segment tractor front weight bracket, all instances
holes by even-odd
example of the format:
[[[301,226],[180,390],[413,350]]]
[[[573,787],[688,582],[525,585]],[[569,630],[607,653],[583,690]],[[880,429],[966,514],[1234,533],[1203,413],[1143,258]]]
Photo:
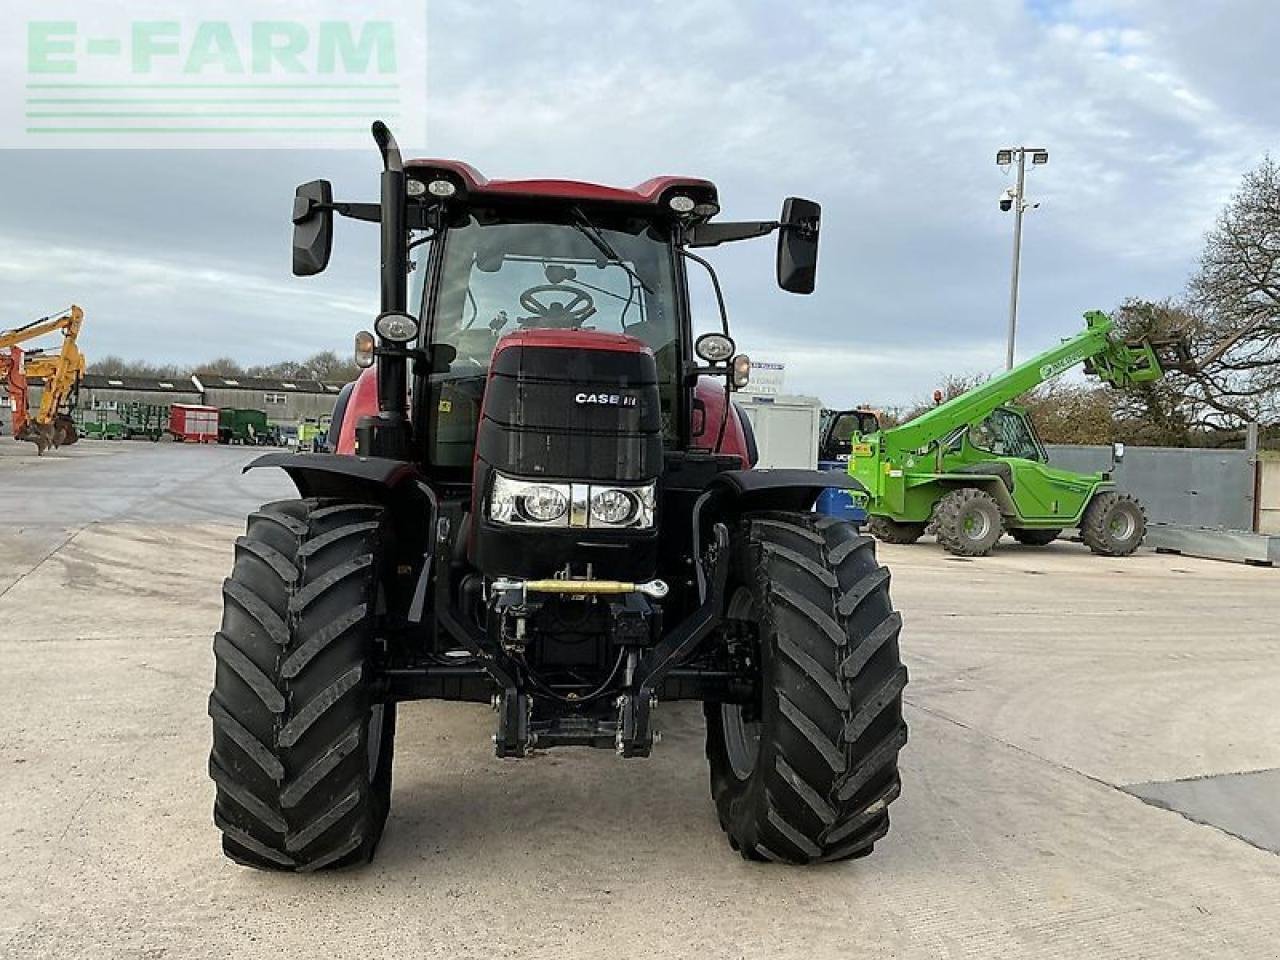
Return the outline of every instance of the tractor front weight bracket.
[[[490,616],[490,629],[483,630],[454,608],[444,573],[448,570],[449,520],[442,516],[437,523],[434,600],[439,624],[493,680],[500,690],[491,699],[498,718],[492,739],[497,757],[524,757],[535,747],[566,745],[613,746],[620,757],[648,757],[658,737],[653,725],[653,715],[663,683],[723,622],[722,613],[729,568],[729,535],[726,526],[716,523],[705,560],[708,589],[702,604],[651,648],[637,657],[628,684],[615,696],[613,718],[552,709],[552,715],[542,716],[520,661],[504,648],[496,616]]]
[[[637,686],[635,695],[623,694],[618,701],[618,730],[616,748],[619,755],[628,758],[649,756],[656,738],[652,722],[653,712],[658,702],[657,691],[671,669],[685,660],[720,623],[729,570],[729,534],[725,525],[717,523],[713,529],[714,542],[708,550],[709,578],[712,586],[700,607],[659,642],[643,659],[636,677]]]

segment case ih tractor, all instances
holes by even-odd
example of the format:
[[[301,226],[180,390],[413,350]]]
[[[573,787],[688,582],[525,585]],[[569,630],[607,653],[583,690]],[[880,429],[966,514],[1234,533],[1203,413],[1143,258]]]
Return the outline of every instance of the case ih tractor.
[[[900,706],[906,675],[897,651],[900,626],[871,537],[810,509],[820,491],[843,479],[813,470],[751,470],[750,437],[729,396],[749,375],[749,361],[736,355],[720,301],[720,331],[695,338],[685,273],[710,266],[690,249],[778,233],[777,281],[788,292],[811,293],[816,271],[819,207],[789,198],[779,221],[719,223],[717,189],[707,180],[661,176],[630,190],[559,180],[489,181],[463,162],[403,160],[386,126],[374,124],[384,166],[380,204],[334,203],[327,181],[299,186],[294,207],[294,273],[315,274],[328,263],[334,214],[381,223],[381,313],[355,344],[364,372],[341,406],[336,453],[264,456],[252,465],[286,469],[301,498],[267,504],[249,517],[225,590],[212,697],[214,813],[228,857],[259,869],[316,870],[370,860],[388,812],[397,703],[428,698],[492,704],[496,755],[513,758],[564,745],[605,748],[624,758],[647,757],[658,739],[654,717],[669,700],[703,701],[713,799],[730,844],[749,859],[807,863],[865,856],[888,829],[888,804],[900,793],[896,758],[907,737]]]

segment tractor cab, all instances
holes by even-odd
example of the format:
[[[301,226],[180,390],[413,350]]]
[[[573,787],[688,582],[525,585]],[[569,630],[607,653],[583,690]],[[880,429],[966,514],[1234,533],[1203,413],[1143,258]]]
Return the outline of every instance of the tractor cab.
[[[414,273],[410,302],[423,319],[430,352],[438,359],[427,378],[428,463],[470,471],[485,388],[498,344],[504,337],[542,331],[563,343],[606,343],[605,337],[627,337],[653,356],[659,400],[657,413],[666,445],[681,445],[681,368],[699,362],[682,332],[685,310],[672,244],[675,224],[662,208],[639,202],[602,207],[567,198],[545,197],[519,203],[484,197],[459,212]],[[565,417],[573,406],[610,407],[613,391],[576,390],[558,414]]]

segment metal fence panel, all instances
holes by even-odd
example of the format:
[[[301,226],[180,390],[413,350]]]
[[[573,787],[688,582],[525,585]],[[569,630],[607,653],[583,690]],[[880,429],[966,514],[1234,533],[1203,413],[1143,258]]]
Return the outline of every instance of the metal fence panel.
[[[1113,475],[1119,488],[1133,494],[1143,501],[1149,521],[1251,532],[1254,521],[1256,455],[1247,450],[1219,450],[1129,446]],[[1051,464],[1069,470],[1087,472],[1110,469],[1112,448],[1105,446],[1049,445],[1048,450]]]

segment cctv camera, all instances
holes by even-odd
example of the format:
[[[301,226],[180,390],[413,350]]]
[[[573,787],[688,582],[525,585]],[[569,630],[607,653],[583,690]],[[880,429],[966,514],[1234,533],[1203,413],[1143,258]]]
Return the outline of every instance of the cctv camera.
[[[1011,187],[1005,189],[1000,196],[998,201],[1000,210],[1006,212],[1010,210],[1016,197],[1016,191]]]

